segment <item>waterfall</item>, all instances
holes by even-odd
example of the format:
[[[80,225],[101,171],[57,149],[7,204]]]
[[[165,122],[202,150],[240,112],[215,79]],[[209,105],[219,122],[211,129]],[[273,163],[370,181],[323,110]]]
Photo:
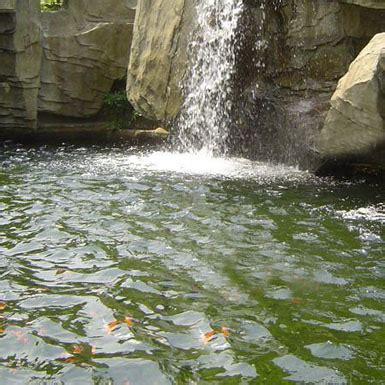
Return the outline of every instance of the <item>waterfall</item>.
[[[190,64],[183,86],[184,94],[184,101],[177,124],[179,148],[184,151],[194,152],[202,150],[211,155],[225,155],[227,150],[226,140],[229,133],[231,123],[232,101],[232,81],[235,70],[236,59],[235,54],[237,39],[237,31],[243,8],[243,0],[198,0],[196,11],[197,15],[197,28],[192,37],[191,42],[188,48]]]

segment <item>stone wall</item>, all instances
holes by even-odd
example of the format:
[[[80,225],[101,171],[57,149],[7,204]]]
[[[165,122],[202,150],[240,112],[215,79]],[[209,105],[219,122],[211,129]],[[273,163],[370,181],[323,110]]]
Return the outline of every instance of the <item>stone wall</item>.
[[[68,0],[66,9],[55,12],[40,12],[40,0],[0,0],[0,129],[8,130],[24,128],[29,129],[39,128],[44,122],[46,116],[54,116],[59,122],[62,117],[86,119],[95,115],[101,110],[104,97],[111,89],[115,81],[124,78],[127,70],[136,4],[136,0]]]
[[[115,80],[122,79],[126,75],[135,11],[135,1],[131,0],[108,1],[102,0],[69,0],[68,9],[57,12],[47,12],[42,14],[42,44],[44,51],[41,75],[41,87],[39,95],[38,109],[41,114],[46,113],[69,117],[84,118],[94,116],[101,109],[104,97],[110,90]]]
[[[338,86],[331,100],[331,107],[327,115],[320,137],[320,148],[322,153],[327,159],[353,157],[370,159],[375,162],[385,160],[385,32],[376,35],[353,62],[345,76],[339,81]]]
[[[39,18],[40,8],[39,0],[26,0],[22,1],[10,0],[1,0],[0,5],[0,129],[16,126],[22,128],[35,128],[37,124],[37,98],[40,81],[40,70],[41,54]]]

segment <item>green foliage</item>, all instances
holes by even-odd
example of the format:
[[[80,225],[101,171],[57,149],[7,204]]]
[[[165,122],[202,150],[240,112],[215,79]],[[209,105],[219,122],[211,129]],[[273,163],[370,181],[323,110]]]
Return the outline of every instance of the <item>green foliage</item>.
[[[130,105],[127,99],[127,98],[126,94],[124,90],[120,90],[120,91],[111,92],[106,95],[104,99],[104,104],[108,109],[122,112],[126,111],[130,109]]]
[[[134,110],[132,106],[127,99],[126,91],[122,90],[112,91],[105,96],[104,100],[103,111],[105,116],[113,122],[114,128],[118,129],[127,128],[131,126],[141,115],[136,111]]]
[[[59,10],[63,8],[63,0],[41,0],[40,3],[42,12],[43,11],[50,12]]]

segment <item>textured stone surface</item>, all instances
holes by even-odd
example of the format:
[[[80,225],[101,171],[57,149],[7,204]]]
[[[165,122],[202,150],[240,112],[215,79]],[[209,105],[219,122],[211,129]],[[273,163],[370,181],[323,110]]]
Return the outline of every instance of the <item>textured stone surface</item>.
[[[28,0],[13,2],[8,0],[0,2],[0,128],[6,127],[35,128],[37,124],[37,97],[39,85],[39,77],[41,57],[41,48],[39,42],[40,34],[39,21],[40,5],[39,0]]]
[[[62,116],[83,118],[95,115],[102,106],[104,97],[110,90],[115,80],[125,77],[129,55],[136,1],[130,0],[111,1],[101,0],[77,0],[69,2],[68,9],[57,12],[42,14],[44,55],[42,63],[41,80],[41,87],[39,95],[39,112],[54,114]]]
[[[77,118],[87,118],[98,113],[102,105],[105,94],[109,92],[114,83],[125,76],[127,67],[136,4],[136,0],[68,0],[66,9],[55,12],[40,13],[40,0],[0,0],[0,128],[35,128],[42,125],[41,119],[46,115],[51,116]]]
[[[352,4],[368,8],[379,9],[385,9],[385,0],[344,0],[340,2],[351,4]]]
[[[16,0],[1,0],[0,3],[0,11],[3,12],[15,11],[16,9]]]
[[[346,75],[339,81],[338,86],[331,100],[331,108],[327,116],[321,135],[320,146],[322,155],[327,158],[333,157],[352,156],[371,154],[378,148],[385,146],[385,32],[375,36],[354,61],[351,65]]]
[[[191,30],[187,27],[190,23],[192,12],[186,12],[192,8],[193,1],[177,0],[140,0],[138,5],[135,23],[134,38],[132,46],[128,73],[127,90],[129,99],[136,109],[150,118],[162,120],[175,116],[178,112],[181,101],[180,84],[186,65],[185,52],[186,40]]]

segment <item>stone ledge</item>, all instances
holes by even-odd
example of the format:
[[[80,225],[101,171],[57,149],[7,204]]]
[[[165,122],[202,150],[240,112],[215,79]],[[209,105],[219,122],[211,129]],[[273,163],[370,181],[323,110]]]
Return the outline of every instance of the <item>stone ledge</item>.
[[[16,0],[0,0],[0,13],[15,12],[16,10]]]
[[[98,122],[93,123],[62,125],[52,125],[48,127],[33,130],[22,128],[18,129],[12,128],[13,129],[0,128],[0,142],[8,140],[14,141],[20,143],[49,143],[53,144],[70,143],[85,143],[89,144],[108,143],[117,143],[122,144],[126,143],[133,144],[154,144],[162,142],[168,138],[169,134],[165,129],[161,128],[150,130],[124,129],[120,130],[109,129],[106,123]]]
[[[359,6],[366,8],[379,9],[385,9],[385,0],[343,0],[340,2],[344,3]]]

